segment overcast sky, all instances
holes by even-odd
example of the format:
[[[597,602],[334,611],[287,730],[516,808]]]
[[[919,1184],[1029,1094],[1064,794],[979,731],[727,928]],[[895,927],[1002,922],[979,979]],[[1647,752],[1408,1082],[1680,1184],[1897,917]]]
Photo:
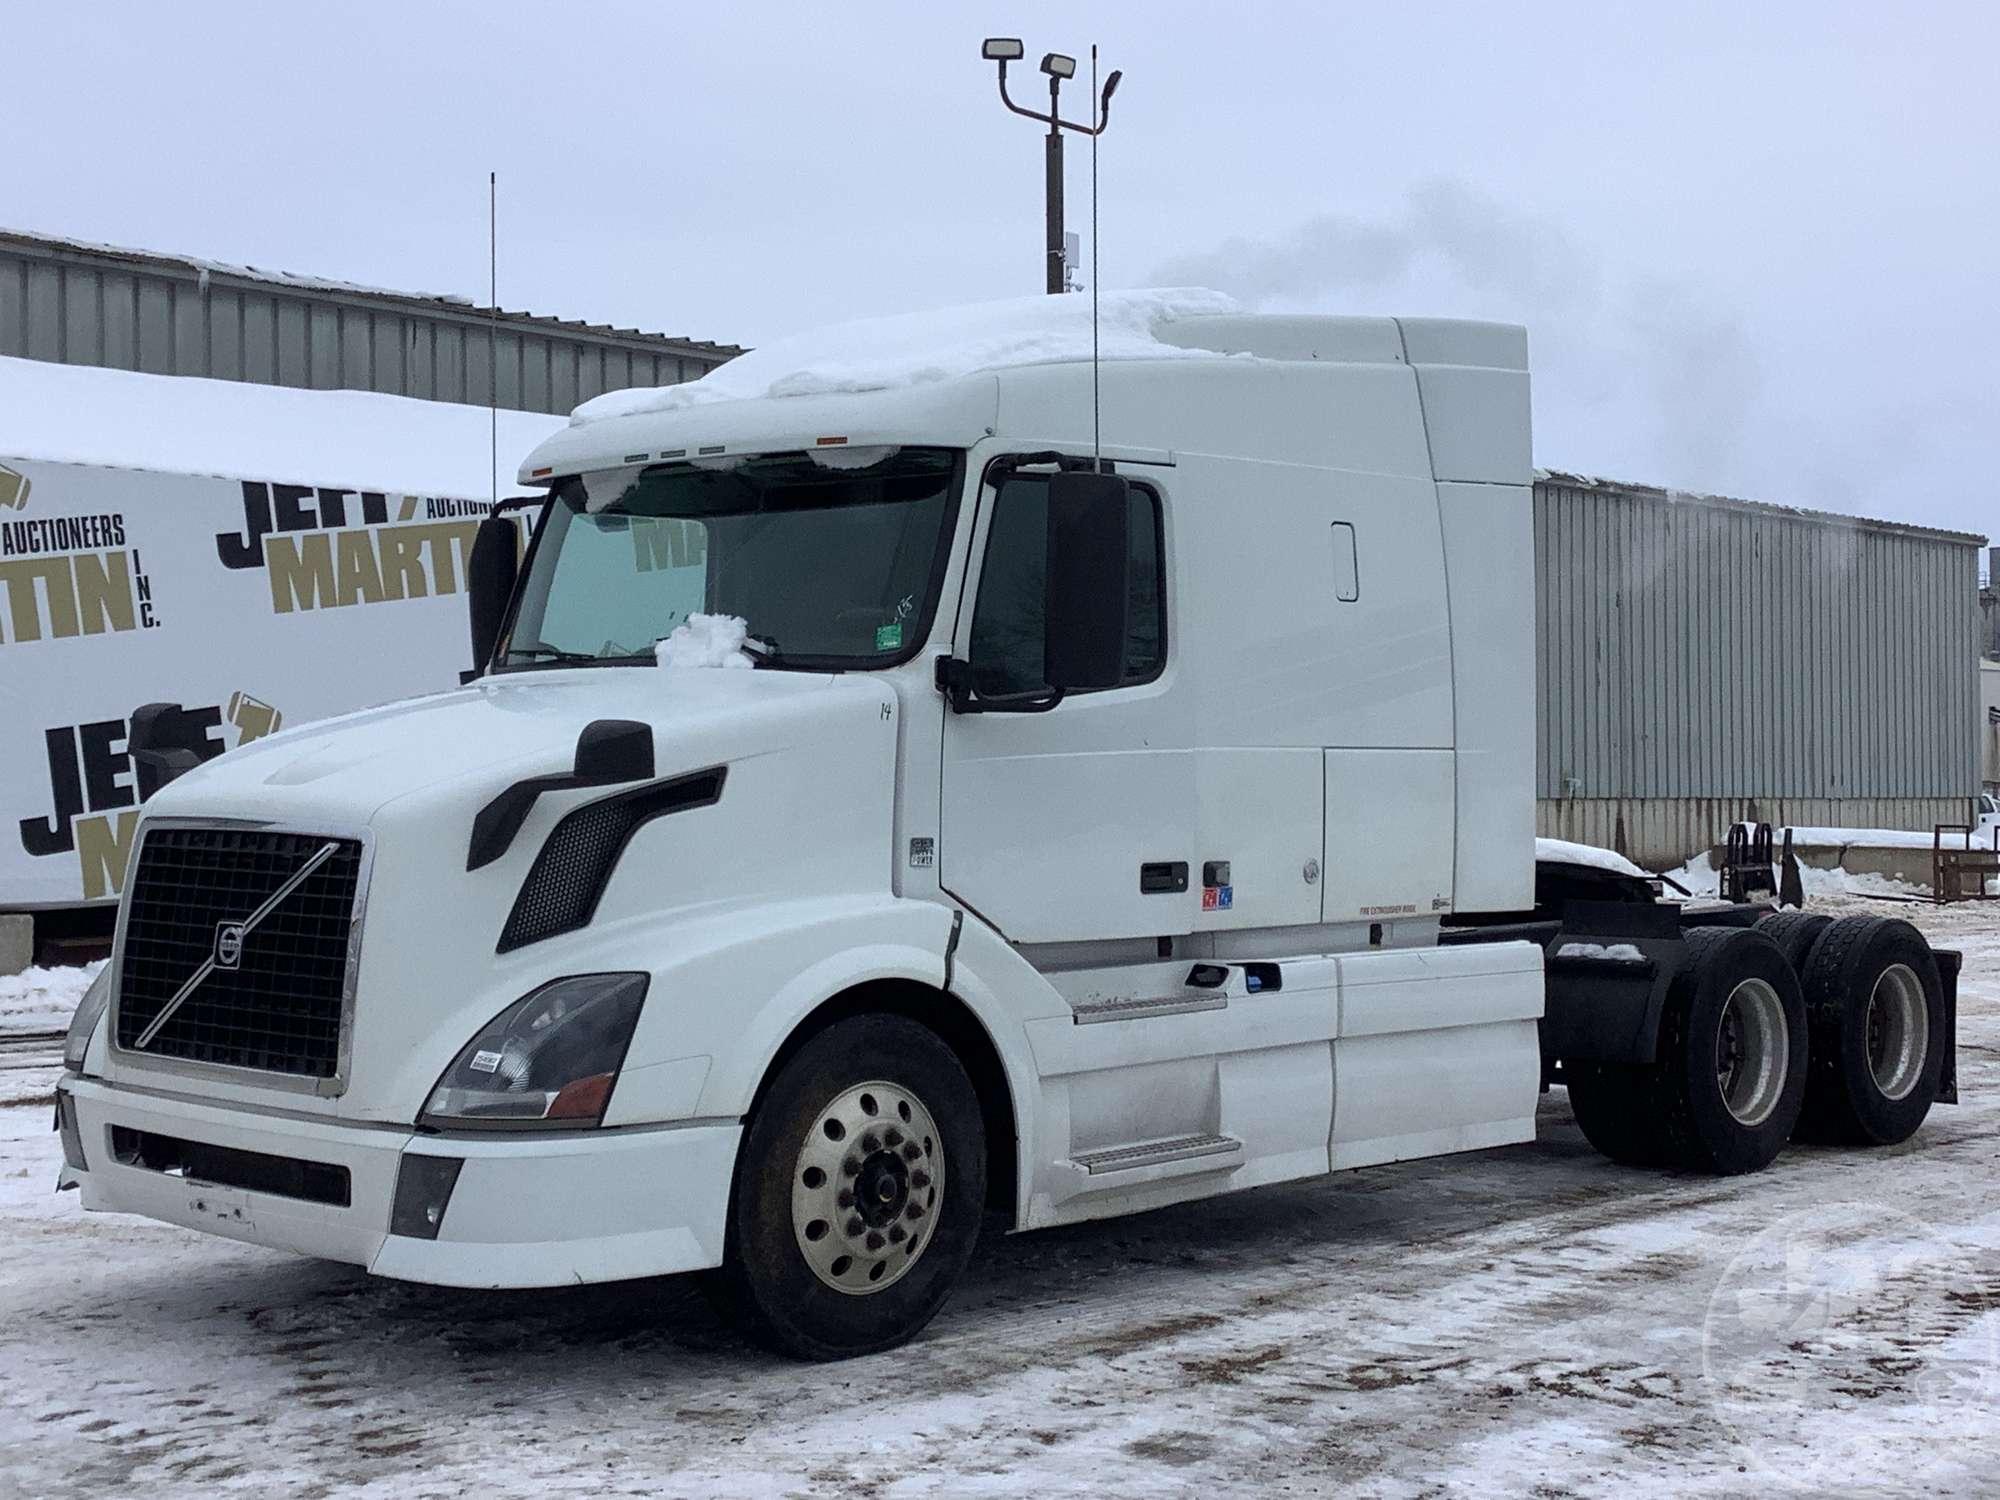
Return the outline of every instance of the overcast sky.
[[[1539,464],[1986,533],[2000,464],[2000,87],[2000,6],[1989,4],[1440,5],[1207,3],[917,4],[439,3],[16,5],[7,19],[0,224],[418,290],[484,295],[486,171],[500,172],[502,305],[748,344],[825,321],[1035,291],[1041,283],[1041,147],[1033,124],[1002,112],[981,35],[1020,33],[1031,53],[1089,50],[1126,72],[1101,154],[1102,278],[1107,287],[1196,281],[1270,308],[1470,315],[1530,325]],[[1088,150],[1071,147],[1071,224],[1087,228]]]

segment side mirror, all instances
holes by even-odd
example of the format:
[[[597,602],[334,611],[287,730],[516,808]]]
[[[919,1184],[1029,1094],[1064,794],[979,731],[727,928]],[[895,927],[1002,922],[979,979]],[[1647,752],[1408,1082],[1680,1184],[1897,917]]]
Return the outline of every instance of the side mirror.
[[[467,564],[467,589],[473,676],[484,670],[493,657],[516,581],[519,555],[519,532],[512,518],[494,513],[480,522]]]
[[[596,786],[651,779],[655,773],[655,752],[651,726],[643,722],[626,720],[596,720],[586,725],[579,735],[575,751],[572,786]]]
[[[182,705],[157,701],[133,709],[128,721],[127,748],[135,767],[140,799],[145,800],[161,787],[199,766],[203,757],[193,742],[200,732],[186,723]]]
[[[1116,686],[1123,678],[1128,627],[1129,565],[1129,484],[1116,474],[1064,471],[1050,477],[1048,493],[1045,669],[1049,687],[1063,692],[1097,690]]]

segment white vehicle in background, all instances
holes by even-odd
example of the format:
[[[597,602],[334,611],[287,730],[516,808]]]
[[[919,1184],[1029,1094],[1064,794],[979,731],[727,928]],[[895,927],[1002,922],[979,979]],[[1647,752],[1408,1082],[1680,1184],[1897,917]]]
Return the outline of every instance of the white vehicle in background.
[[[84,1202],[450,1286],[523,1287],[710,1270],[756,1333],[792,1354],[831,1358],[906,1340],[943,1304],[989,1208],[1016,1231],[1099,1218],[1344,1168],[1531,1140],[1541,1090],[1562,1083],[1589,1138],[1617,1159],[1728,1173],[1762,1168],[1798,1129],[1859,1143],[1904,1140],[1953,1088],[1953,956],[1935,956],[1907,924],[1664,906],[1629,872],[1534,856],[1529,389],[1523,330],[1457,321],[1209,316],[1161,323],[1157,355],[1103,366],[1101,449],[1095,446],[1090,363],[1055,357],[897,389],[714,402],[582,422],[541,445],[521,474],[549,492],[519,580],[511,524],[489,521],[472,565],[476,678],[460,689],[284,733],[190,769],[167,705],[141,714],[134,743],[172,782],[146,804],[112,964],[73,1032],[58,1102],[67,1166]]]

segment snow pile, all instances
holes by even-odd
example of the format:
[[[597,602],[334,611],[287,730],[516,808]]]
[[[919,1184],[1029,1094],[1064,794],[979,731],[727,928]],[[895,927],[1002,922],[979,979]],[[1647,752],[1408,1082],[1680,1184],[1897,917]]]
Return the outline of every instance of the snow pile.
[[[838,324],[761,346],[686,384],[608,392],[576,407],[571,425],[730,400],[876,391],[945,381],[985,369],[1090,359],[1092,348],[1091,305],[1087,297],[1039,295]],[[1215,352],[1163,344],[1155,335],[1159,325],[1179,318],[1235,312],[1238,304],[1224,294],[1203,289],[1105,291],[1099,298],[1098,354],[1102,360],[1227,357]]]
[[[1874,873],[1849,871],[1841,868],[1821,869],[1801,861],[1799,866],[1801,886],[1809,907],[1814,899],[1841,896],[1930,900],[1930,888]],[[1664,877],[1685,889],[1692,897],[1703,898],[1719,896],[1719,872],[1707,855],[1698,855],[1681,867],[1664,873]],[[1773,868],[1780,869],[1781,860],[1774,857]]]
[[[1840,847],[1932,849],[1934,841],[1933,833],[1927,831],[1821,826],[1789,826],[1795,847]],[[1966,834],[1947,830],[1942,836],[1943,848],[1962,848],[1966,846]],[[1774,851],[1782,848],[1787,826],[1774,826],[1772,832]],[[1975,832],[1972,837],[1972,847],[1991,847],[1991,836]]]
[[[103,959],[80,967],[30,968],[19,974],[0,978],[0,1035],[65,1029],[88,986],[104,967]]]
[[[1619,943],[1607,945],[1582,942],[1564,943],[1557,951],[1556,958],[1576,958],[1618,962],[1645,962],[1645,954],[1632,943]]]
[[[0,356],[0,462],[10,458],[364,488],[403,494],[480,498],[489,494],[491,433],[489,412],[472,406],[346,390],[302,390],[223,380],[145,374]],[[564,426],[562,418],[503,410],[499,415],[499,443],[502,456],[519,456]]]
[[[655,652],[658,665],[665,667],[746,669],[755,667],[755,660],[743,649],[747,634],[747,622],[739,616],[692,613],[671,634],[656,643]]]
[[[1560,862],[1580,865],[1644,879],[1648,874],[1622,855],[1610,850],[1557,839],[1536,838],[1536,858],[1538,862]]]

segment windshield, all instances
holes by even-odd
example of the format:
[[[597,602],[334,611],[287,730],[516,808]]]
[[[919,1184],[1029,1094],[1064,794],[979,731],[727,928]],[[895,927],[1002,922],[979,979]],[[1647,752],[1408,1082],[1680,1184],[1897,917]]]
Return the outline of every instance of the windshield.
[[[632,476],[572,478],[557,485],[499,662],[502,667],[652,660],[654,644],[695,612],[744,618],[760,665],[824,668],[887,666],[913,655],[926,632],[942,574],[944,546],[956,500],[961,455],[952,449],[902,449],[797,453],[652,467]]]

